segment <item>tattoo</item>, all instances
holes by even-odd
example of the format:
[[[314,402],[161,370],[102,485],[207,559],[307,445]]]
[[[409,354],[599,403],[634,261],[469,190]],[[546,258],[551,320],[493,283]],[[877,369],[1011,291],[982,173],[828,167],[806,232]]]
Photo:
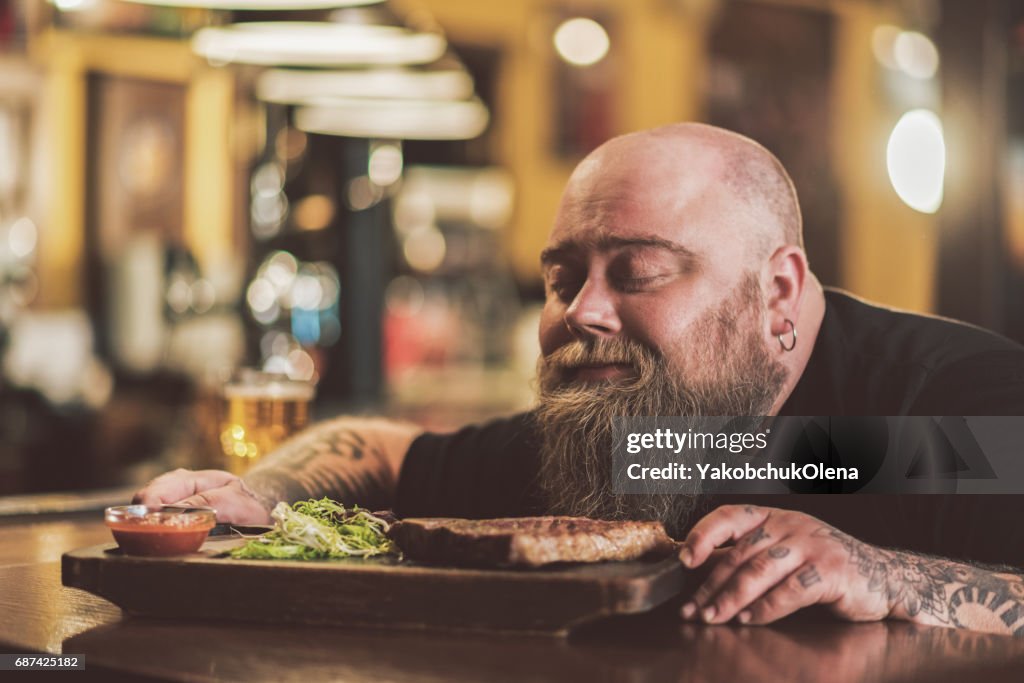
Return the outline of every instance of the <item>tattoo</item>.
[[[997,578],[992,574],[980,571],[971,583],[960,588],[953,592],[949,600],[949,609],[950,617],[954,625],[960,628],[977,628],[977,624],[985,624],[987,630],[995,630],[1020,637],[1024,635],[1024,583],[1019,578],[1015,581]]]
[[[809,565],[808,567],[797,574],[797,578],[803,588],[807,588],[817,583],[821,582],[821,578],[814,565]]]
[[[747,547],[752,546],[763,540],[771,538],[762,524],[741,539],[739,545],[742,547]]]
[[[396,484],[395,477],[382,449],[373,445],[348,422],[334,421],[313,428],[286,442],[244,477],[244,481],[265,500],[293,502],[299,500],[328,496],[348,505],[356,504],[373,509],[382,509],[390,506]]]
[[[783,546],[774,546],[768,550],[768,554],[771,558],[776,559],[781,559],[785,557],[790,553],[790,548]]]
[[[1024,636],[1024,579],[1016,569],[1003,567],[993,568],[979,567],[911,553],[873,547],[830,527],[821,527],[813,535],[830,538],[842,545],[860,575],[867,579],[869,591],[883,594],[891,609],[901,607],[910,618],[925,614],[941,624],[964,628]]]
[[[276,501],[269,498],[252,489],[246,482],[244,479],[239,479],[238,482],[241,488],[242,492],[257,502],[260,506],[269,511],[273,509]]]

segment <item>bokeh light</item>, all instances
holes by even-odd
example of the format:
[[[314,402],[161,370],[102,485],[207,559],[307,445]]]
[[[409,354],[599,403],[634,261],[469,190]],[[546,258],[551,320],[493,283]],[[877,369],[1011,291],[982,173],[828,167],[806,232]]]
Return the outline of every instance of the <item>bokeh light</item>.
[[[938,71],[940,59],[938,48],[929,37],[919,32],[902,30],[892,25],[887,24],[876,27],[872,33],[872,51],[877,61],[888,69],[899,72],[918,80],[928,80],[934,77]]]
[[[413,269],[423,272],[431,272],[435,270],[443,263],[447,248],[444,236],[435,226],[427,226],[413,231],[405,238],[403,246],[403,253],[407,262]]]
[[[350,208],[355,211],[361,211],[370,208],[379,202],[383,197],[383,193],[380,187],[371,181],[370,177],[365,176],[359,176],[350,181],[346,198]]]
[[[298,272],[298,263],[296,258],[287,251],[277,251],[269,255],[260,269],[260,274],[265,276],[269,282],[273,285],[275,292],[279,295],[287,291],[292,285]]]
[[[924,109],[916,109],[903,114],[890,135],[887,150],[887,164],[890,180],[898,196],[909,206],[923,213],[935,213],[942,204],[945,167],[945,146],[941,121],[934,112]]]
[[[383,144],[376,147],[370,155],[368,166],[368,177],[375,184],[383,187],[391,185],[401,177],[403,165],[403,157],[401,149],[396,144]]]
[[[9,228],[8,237],[8,241],[9,247],[12,253],[16,258],[23,259],[31,255],[34,251],[37,244],[38,232],[34,223],[27,217],[21,217],[13,222]]]
[[[565,61],[576,66],[590,66],[602,60],[608,53],[610,46],[610,39],[605,29],[597,22],[588,18],[577,17],[564,21],[556,30],[554,36],[554,44],[558,53]]]
[[[895,44],[902,31],[899,28],[890,24],[876,26],[872,33],[872,51],[877,61],[888,69],[900,69],[895,57]]]
[[[293,221],[296,228],[305,231],[315,231],[327,228],[333,220],[335,215],[335,204],[330,197],[320,194],[314,194],[307,196],[295,203],[292,214]]]
[[[899,34],[893,45],[893,55],[899,68],[910,77],[925,81],[935,76],[939,65],[939,53],[934,43],[924,34],[917,32],[904,31]]]

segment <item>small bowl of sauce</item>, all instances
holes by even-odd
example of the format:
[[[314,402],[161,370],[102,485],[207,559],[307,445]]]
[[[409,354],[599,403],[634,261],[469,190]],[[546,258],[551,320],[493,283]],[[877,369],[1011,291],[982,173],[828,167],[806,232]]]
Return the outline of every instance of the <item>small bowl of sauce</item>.
[[[122,552],[129,555],[160,557],[183,555],[198,551],[206,539],[209,532],[216,524],[216,512],[211,508],[197,507],[128,505],[106,508],[105,513],[105,523],[110,529]]]

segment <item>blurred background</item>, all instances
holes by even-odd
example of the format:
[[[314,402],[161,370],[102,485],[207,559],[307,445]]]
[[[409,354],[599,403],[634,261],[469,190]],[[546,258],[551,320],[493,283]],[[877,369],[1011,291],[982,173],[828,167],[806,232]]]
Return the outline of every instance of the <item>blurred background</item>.
[[[566,178],[579,158],[612,135],[681,120],[707,121],[751,135],[776,153],[794,177],[802,203],[810,264],[822,281],[889,305],[964,319],[1024,342],[1024,2],[1005,0],[390,0],[0,0],[0,495],[132,486],[173,466],[218,466],[219,391],[234,367],[256,367],[317,383],[314,416],[380,411],[442,429],[529,405],[542,291],[538,258]]]

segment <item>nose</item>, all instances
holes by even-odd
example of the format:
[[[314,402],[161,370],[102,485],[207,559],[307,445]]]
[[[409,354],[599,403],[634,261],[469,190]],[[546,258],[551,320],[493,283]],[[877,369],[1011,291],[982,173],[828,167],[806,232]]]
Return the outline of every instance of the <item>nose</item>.
[[[565,322],[574,336],[610,337],[619,334],[623,328],[617,312],[614,300],[602,283],[588,278],[565,312]]]

